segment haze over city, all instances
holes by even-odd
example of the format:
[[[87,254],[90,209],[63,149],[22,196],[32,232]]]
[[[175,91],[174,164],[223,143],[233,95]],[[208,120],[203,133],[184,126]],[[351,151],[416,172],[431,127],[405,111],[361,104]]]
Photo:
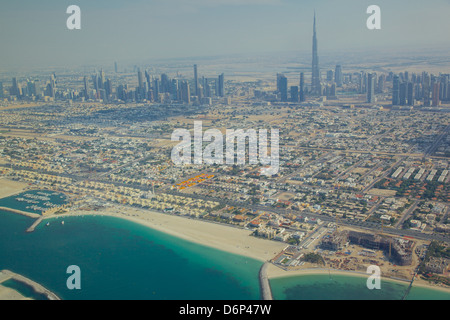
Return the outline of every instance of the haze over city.
[[[448,48],[450,23],[448,16],[450,2],[446,0],[415,1],[363,1],[347,0],[341,1],[253,0],[231,1],[219,0],[105,1],[59,1],[49,0],[36,2],[28,0],[12,1],[2,0],[0,14],[0,40],[2,45],[0,68],[4,70],[30,67],[59,66],[73,66],[112,63],[116,61],[123,63],[136,63],[156,58],[221,56],[231,54],[254,54],[285,51],[310,52],[312,28],[311,19],[313,12],[317,11],[319,44],[320,53],[380,50],[405,50]],[[366,29],[367,7],[373,3],[381,7],[382,30],[370,30]],[[76,3],[81,9],[81,30],[67,30],[66,25],[66,7]]]

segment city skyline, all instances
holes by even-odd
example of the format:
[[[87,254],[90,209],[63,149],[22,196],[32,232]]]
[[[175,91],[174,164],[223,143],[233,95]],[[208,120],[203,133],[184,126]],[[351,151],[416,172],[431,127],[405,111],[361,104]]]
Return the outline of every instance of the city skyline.
[[[332,5],[330,1],[307,2],[300,5],[297,1],[283,0],[209,1],[191,0],[180,3],[175,0],[147,4],[137,0],[126,5],[121,1],[91,3],[84,1],[79,2],[82,14],[82,30],[70,31],[64,26],[68,16],[65,12],[69,2],[55,5],[53,0],[38,5],[25,0],[18,3],[0,3],[0,40],[4,48],[0,61],[0,69],[30,66],[80,65],[120,61],[139,61],[150,59],[203,56],[285,51],[310,51],[312,27],[310,21],[315,9],[319,23],[318,30],[321,41],[321,55],[334,51],[350,51],[358,49],[415,47],[420,48],[430,48],[448,46],[450,36],[444,32],[450,28],[445,14],[450,4],[443,0],[434,0],[433,5],[414,2],[399,1],[393,4],[383,0],[377,2],[381,8],[382,30],[370,31],[366,26],[368,0],[357,4],[349,0],[343,1],[340,6]],[[414,21],[423,21],[420,25]]]

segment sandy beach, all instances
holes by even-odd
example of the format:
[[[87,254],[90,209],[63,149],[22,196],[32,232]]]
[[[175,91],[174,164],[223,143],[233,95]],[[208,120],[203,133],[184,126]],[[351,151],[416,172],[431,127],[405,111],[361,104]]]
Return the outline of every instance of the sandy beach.
[[[122,218],[180,238],[189,241],[231,253],[246,256],[264,262],[269,260],[284,249],[288,245],[284,243],[261,239],[250,236],[252,232],[251,230],[246,230],[209,222],[161,213],[152,211],[121,206],[114,206],[116,207],[101,210],[94,213],[83,211],[72,212],[69,214],[59,215],[58,217],[82,215],[101,215]]]

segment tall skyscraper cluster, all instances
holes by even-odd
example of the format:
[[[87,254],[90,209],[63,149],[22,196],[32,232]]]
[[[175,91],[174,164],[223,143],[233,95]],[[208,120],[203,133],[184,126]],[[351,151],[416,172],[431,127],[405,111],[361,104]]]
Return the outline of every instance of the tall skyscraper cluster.
[[[146,70],[144,74],[139,68],[137,72],[138,80],[138,87],[133,91],[126,85],[120,85],[117,89],[117,99],[124,101],[131,101],[170,102],[175,101],[190,104],[193,98],[200,103],[207,101],[208,104],[214,96],[221,97],[225,97],[224,84],[224,74],[219,75],[216,79],[210,79],[203,77],[200,79],[198,73],[198,66],[194,64],[194,70],[193,89],[191,89],[191,82],[184,79],[172,79],[166,74],[161,74],[160,77],[151,76]]]
[[[106,102],[120,101],[133,102],[179,102],[189,104],[193,101],[200,103],[212,104],[212,98],[217,97],[225,97],[225,77],[223,73],[215,78],[207,78],[203,77],[199,80],[197,65],[194,65],[194,89],[192,90],[192,81],[185,79],[171,79],[168,75],[163,73],[159,76],[151,76],[147,70],[144,71],[136,67],[137,75],[137,87],[134,88],[127,84],[120,84],[114,88],[112,80],[107,78],[103,69],[89,77],[83,76],[80,90],[58,88],[56,74],[51,74],[49,82],[43,85],[43,89],[41,89],[41,85],[39,80],[30,81],[28,79],[25,86],[23,81],[19,81],[14,77],[6,95],[4,93],[3,83],[0,83],[0,98],[20,99],[44,99],[51,98],[55,99],[88,100],[102,100]],[[117,73],[117,62],[114,66]]]
[[[12,84],[9,90],[9,95],[18,99],[29,98],[39,98],[45,95],[55,97],[56,91],[56,82],[55,77],[56,76],[52,75],[50,80],[52,81],[47,85],[45,92],[41,89],[40,80],[32,80],[26,79],[26,85],[22,86],[16,78],[12,78]],[[0,98],[5,98],[3,83],[0,82]]]
[[[450,74],[442,74],[438,76],[431,75],[426,72],[419,74],[414,73],[410,75],[407,71],[393,76],[392,104],[395,106],[414,106],[416,101],[421,101],[421,104],[426,107],[433,106],[439,106],[442,101],[450,101],[450,89],[449,82]]]

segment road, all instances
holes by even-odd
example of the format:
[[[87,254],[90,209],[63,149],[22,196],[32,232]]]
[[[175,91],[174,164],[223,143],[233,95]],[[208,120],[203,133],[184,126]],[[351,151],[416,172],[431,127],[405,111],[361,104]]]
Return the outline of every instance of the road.
[[[440,133],[434,142],[427,150],[425,154],[426,156],[430,156],[435,152],[443,138],[447,135],[450,129],[450,125],[448,125],[444,130],[443,128],[441,135]]]
[[[418,199],[417,201],[416,199],[413,203],[402,216],[402,218],[396,223],[394,227],[397,229],[401,229],[404,222],[412,215],[414,211],[417,207],[419,203]]]
[[[166,191],[162,193],[165,193],[180,196],[189,197],[195,199],[200,199],[206,201],[215,201],[223,205],[245,208],[249,210],[262,211],[275,213],[283,216],[287,214],[299,215],[299,211],[287,210],[283,208],[275,208],[270,206],[258,205],[253,205],[234,201],[230,199],[223,199],[206,196],[182,193],[175,191]],[[383,227],[383,233],[398,236],[405,236],[428,241],[435,240],[450,243],[450,236],[446,236],[438,234],[427,234],[412,230],[406,230]],[[339,225],[344,226],[362,229],[375,233],[381,233],[382,229],[382,224],[368,221],[345,219],[340,219]],[[325,222],[335,222],[335,218],[310,212],[305,213],[303,212],[300,214],[310,219],[312,218],[319,219]]]

